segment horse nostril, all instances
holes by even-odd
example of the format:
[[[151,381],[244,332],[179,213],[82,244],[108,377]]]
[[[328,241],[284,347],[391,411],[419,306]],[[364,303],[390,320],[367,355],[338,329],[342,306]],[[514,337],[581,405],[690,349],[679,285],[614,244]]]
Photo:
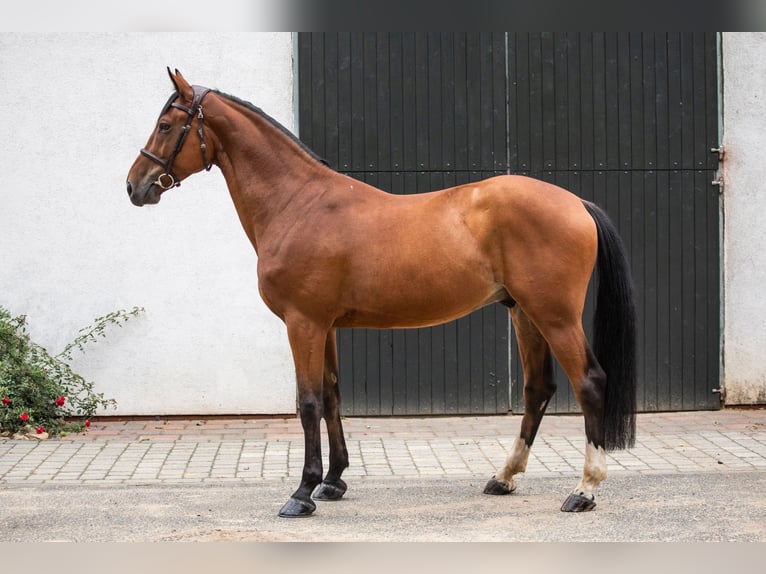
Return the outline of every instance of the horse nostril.
[[[132,186],[129,180],[127,183],[127,193],[129,197],[132,196]]]

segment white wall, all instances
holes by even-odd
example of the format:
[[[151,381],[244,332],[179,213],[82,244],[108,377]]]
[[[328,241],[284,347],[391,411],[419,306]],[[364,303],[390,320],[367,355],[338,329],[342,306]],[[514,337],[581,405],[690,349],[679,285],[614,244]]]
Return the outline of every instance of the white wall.
[[[290,33],[2,34],[0,40],[0,303],[14,314],[28,314],[31,336],[52,351],[58,351],[96,317],[120,308],[144,307],[146,312],[88,349],[74,364],[76,370],[97,384],[97,390],[117,400],[118,409],[105,414],[287,413],[295,411],[293,368],[283,324],[266,309],[257,293],[256,258],[238,220],[219,169],[192,176],[155,206],[136,208],[129,202],[125,188],[126,175],[140,148],[145,144],[163,103],[172,90],[165,67],[178,68],[190,82],[215,88],[251,101],[293,130],[292,37]]]
[[[766,33],[724,33],[722,42],[724,79],[723,107],[725,159],[723,163],[724,189],[724,385],[728,404],[745,404],[766,403],[766,274]]]

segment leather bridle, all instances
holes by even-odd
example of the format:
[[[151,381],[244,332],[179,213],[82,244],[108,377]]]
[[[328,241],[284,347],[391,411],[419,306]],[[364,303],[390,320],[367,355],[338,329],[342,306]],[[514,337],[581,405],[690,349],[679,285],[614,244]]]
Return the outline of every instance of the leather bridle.
[[[151,152],[143,148],[139,150],[141,154],[163,167],[164,171],[154,183],[164,190],[180,186],[180,182],[172,169],[173,163],[180,152],[191,128],[192,123],[196,115],[197,121],[197,132],[199,136],[203,164],[207,172],[211,169],[212,163],[208,160],[204,136],[203,123],[204,118],[201,104],[204,97],[211,90],[198,86],[192,86],[193,90],[192,106],[188,107],[175,101],[180,95],[177,91],[171,95],[162,110],[160,116],[164,115],[171,107],[184,111],[187,115],[186,120],[173,151],[167,160],[163,160]]]

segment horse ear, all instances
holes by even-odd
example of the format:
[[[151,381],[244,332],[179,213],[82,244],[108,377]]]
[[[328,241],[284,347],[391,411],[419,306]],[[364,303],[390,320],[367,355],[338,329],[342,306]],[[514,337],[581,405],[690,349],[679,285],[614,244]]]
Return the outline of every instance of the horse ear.
[[[182,98],[190,103],[193,98],[193,89],[183,76],[178,69],[175,69],[175,73],[171,72],[168,66],[168,73],[175,88]]]
[[[169,66],[166,68],[171,81],[173,84],[175,91],[179,91],[178,85],[176,81],[175,77]]]

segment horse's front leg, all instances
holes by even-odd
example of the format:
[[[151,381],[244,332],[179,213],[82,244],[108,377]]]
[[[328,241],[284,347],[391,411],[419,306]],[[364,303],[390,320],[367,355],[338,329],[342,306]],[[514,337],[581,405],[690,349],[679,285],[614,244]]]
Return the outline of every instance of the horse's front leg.
[[[324,353],[328,329],[321,327],[303,316],[286,320],[288,335],[296,370],[299,412],[305,439],[305,455],[303,471],[300,485],[280,511],[279,517],[301,517],[311,515],[317,507],[310,496],[322,479],[323,472],[321,450],[320,424],[323,413],[323,387]]]
[[[349,464],[349,458],[342,427],[340,409],[340,391],[338,377],[338,360],[335,328],[328,332],[325,350],[325,362],[323,386],[324,414],[328,433],[329,445],[329,468],[327,474],[321,484],[313,494],[315,500],[327,501],[340,499],[345,493],[347,489],[346,483],[341,479],[341,475]]]

